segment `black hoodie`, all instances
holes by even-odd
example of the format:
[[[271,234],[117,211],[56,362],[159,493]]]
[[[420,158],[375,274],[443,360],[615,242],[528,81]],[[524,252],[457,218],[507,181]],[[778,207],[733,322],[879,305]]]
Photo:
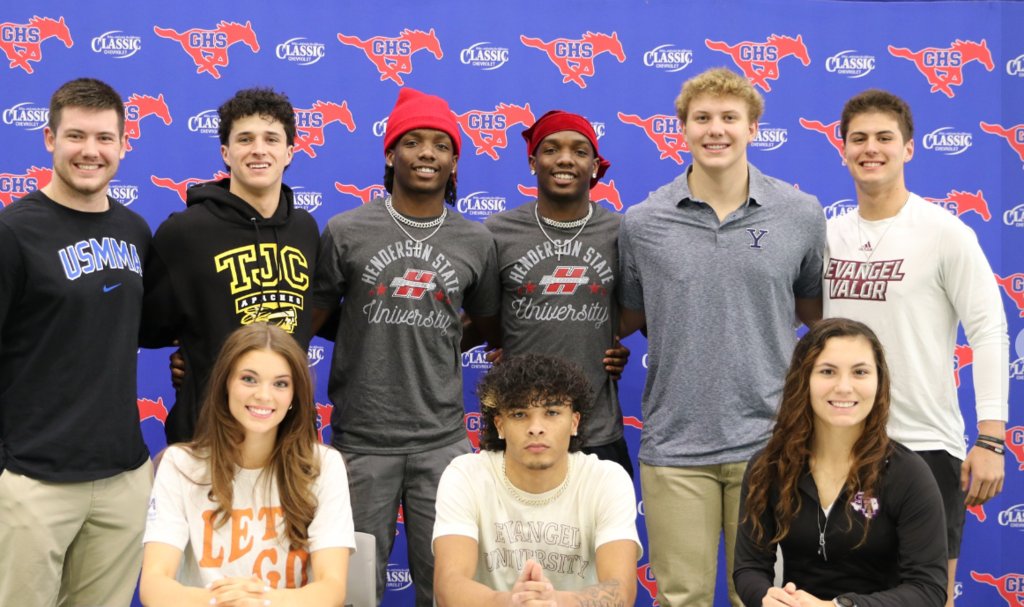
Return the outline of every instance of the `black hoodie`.
[[[279,204],[272,218],[263,218],[253,207],[229,191],[230,178],[190,188],[187,193],[187,210],[173,214],[157,229],[144,274],[146,293],[140,344],[150,348],[170,346],[173,339],[179,339],[188,372],[165,425],[168,443],[192,440],[204,390],[218,352],[228,335],[240,326],[261,320],[275,324],[292,334],[305,350],[311,337],[311,303],[309,297],[319,241],[319,229],[314,219],[304,210],[294,208],[292,190],[283,185]]]

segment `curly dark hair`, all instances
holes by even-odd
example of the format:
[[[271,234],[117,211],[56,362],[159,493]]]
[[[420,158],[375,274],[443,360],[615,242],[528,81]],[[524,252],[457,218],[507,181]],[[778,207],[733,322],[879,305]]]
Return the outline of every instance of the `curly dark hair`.
[[[234,122],[239,119],[254,115],[269,117],[282,123],[285,132],[287,145],[293,146],[296,134],[296,125],[294,109],[287,95],[277,92],[270,88],[251,88],[240,90],[231,98],[222,104],[217,110],[219,117],[218,136],[222,145],[226,145]]]
[[[124,134],[125,114],[124,103],[121,97],[111,86],[104,82],[93,78],[79,78],[65,83],[56,90],[51,97],[48,121],[48,125],[51,131],[56,132],[59,126],[62,110],[67,107],[75,107],[98,111],[113,109],[117,114],[118,118],[119,136]]]
[[[901,98],[887,91],[879,89],[868,89],[849,99],[845,104],[841,114],[840,129],[842,140],[846,142],[850,122],[858,115],[871,112],[878,112],[889,115],[897,121],[904,142],[912,141],[914,130],[912,113],[908,104]]]
[[[874,405],[864,422],[863,432],[853,446],[851,457],[852,463],[844,487],[847,497],[863,491],[865,503],[878,494],[881,474],[892,447],[886,428],[890,406],[890,374],[879,339],[869,327],[857,321],[841,318],[819,320],[796,345],[785,380],[781,403],[773,433],[760,457],[750,466],[747,474],[748,482],[743,523],[750,522],[752,539],[759,545],[779,542],[788,535],[791,523],[803,505],[797,483],[809,464],[813,439],[813,412],[810,400],[810,380],[816,361],[830,339],[844,337],[863,337],[870,343],[876,364],[878,383]],[[766,531],[760,523],[760,517],[768,507],[769,497],[776,492],[779,497],[773,513],[776,525],[775,535],[766,539]],[[866,519],[859,547],[866,539],[870,520]],[[853,522],[847,509],[847,523],[852,527]]]
[[[586,435],[586,425],[593,402],[593,391],[581,368],[577,365],[559,357],[535,354],[525,354],[510,357],[495,365],[478,384],[477,393],[481,406],[480,448],[491,451],[505,451],[505,440],[499,438],[494,422],[495,415],[515,409],[544,405],[552,401],[570,401],[571,411],[581,413],[576,435],[570,438],[569,452],[581,451]]]

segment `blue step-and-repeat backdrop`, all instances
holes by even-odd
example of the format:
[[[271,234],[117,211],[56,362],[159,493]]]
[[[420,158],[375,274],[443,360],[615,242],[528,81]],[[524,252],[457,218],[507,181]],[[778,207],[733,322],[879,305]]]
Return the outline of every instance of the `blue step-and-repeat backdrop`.
[[[969,512],[955,593],[960,606],[1024,605],[1024,353],[1024,36],[1024,4],[987,2],[690,2],[648,1],[388,2],[318,1],[304,2],[6,2],[0,10],[0,141],[0,201],[4,205],[51,180],[50,160],[42,141],[49,96],[60,83],[86,74],[111,82],[125,98],[130,149],[109,192],[156,226],[170,213],[183,209],[186,186],[222,176],[215,108],[242,86],[267,85],[289,93],[300,125],[295,157],[285,179],[322,227],[332,215],[361,205],[382,192],[382,133],[400,86],[407,85],[447,97],[465,135],[460,168],[458,211],[476,220],[529,201],[534,191],[519,133],[547,110],[560,108],[582,113],[594,123],[613,168],[593,192],[594,199],[619,213],[683,171],[690,161],[672,105],[682,81],[707,68],[724,65],[743,72],[766,97],[766,112],[749,158],[763,170],[818,196],[828,218],[855,209],[854,189],[839,152],[838,119],[844,99],[870,86],[887,88],[909,100],[917,121],[916,155],[908,168],[909,188],[956,215],[977,233],[999,281],[1010,329],[1010,420],[1007,426],[1006,487],[1001,496]],[[167,351],[141,351],[138,403],[142,427],[154,454],[164,447],[162,423],[173,400],[167,369]],[[642,425],[639,403],[646,363],[644,339],[628,339],[634,355],[620,387],[629,443],[635,455]],[[962,335],[949,371],[956,374],[968,430],[965,440],[975,439],[970,349]],[[385,605],[413,604],[403,538],[399,538],[389,568]],[[309,352],[325,439],[331,408],[326,392],[331,343],[315,340]],[[467,431],[475,442],[480,417],[472,386],[487,367],[480,349],[464,354]],[[645,559],[638,566],[638,605],[654,605],[655,585]],[[645,540],[642,501],[637,522]]]

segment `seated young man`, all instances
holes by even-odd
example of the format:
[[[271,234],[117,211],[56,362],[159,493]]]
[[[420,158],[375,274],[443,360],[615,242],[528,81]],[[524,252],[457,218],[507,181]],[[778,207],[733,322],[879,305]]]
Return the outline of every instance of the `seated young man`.
[[[602,605],[632,605],[634,601],[636,563],[642,552],[635,525],[636,507],[632,483],[622,466],[580,452],[593,391],[579,367],[556,357],[530,354],[509,358],[492,369],[477,386],[483,417],[480,439],[481,453],[458,456],[445,470],[438,488],[433,538],[436,601],[441,607],[534,604],[562,604],[565,600],[600,601]]]

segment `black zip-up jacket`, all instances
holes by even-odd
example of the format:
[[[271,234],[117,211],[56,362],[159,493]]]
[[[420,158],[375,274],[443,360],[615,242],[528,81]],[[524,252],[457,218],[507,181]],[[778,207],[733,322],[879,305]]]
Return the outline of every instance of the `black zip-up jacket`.
[[[927,464],[914,452],[894,441],[881,478],[877,513],[871,521],[866,542],[859,547],[865,518],[859,506],[860,497],[852,499],[845,490],[837,498],[826,518],[819,501],[817,488],[808,468],[797,482],[803,504],[791,524],[788,535],[781,541],[783,560],[783,585],[790,582],[821,600],[831,600],[839,596],[851,597],[858,607],[942,607],[946,600],[947,566],[946,532],[943,506],[937,485]],[[737,592],[747,607],[760,607],[767,591],[773,585],[776,544],[756,546],[751,536],[751,523],[742,524],[749,479],[744,477],[733,576]],[[766,510],[759,518],[768,540],[775,534],[774,507],[780,498],[776,488],[771,489]],[[759,451],[750,461],[750,466],[761,455]]]

